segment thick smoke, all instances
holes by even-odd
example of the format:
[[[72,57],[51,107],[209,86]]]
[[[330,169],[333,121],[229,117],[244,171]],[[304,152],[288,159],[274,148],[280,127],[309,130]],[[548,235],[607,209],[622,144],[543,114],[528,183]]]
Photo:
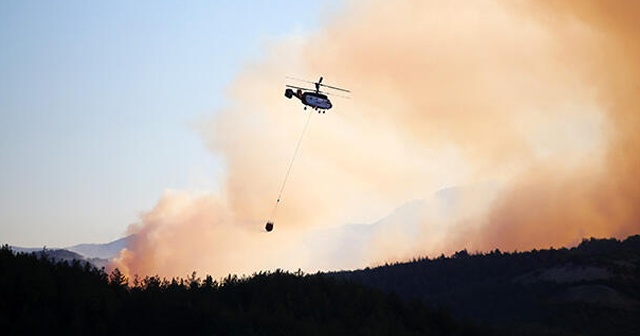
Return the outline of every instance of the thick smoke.
[[[497,245],[513,248],[528,248],[537,246],[566,244],[586,236],[615,236],[620,237],[637,232],[640,227],[640,209],[637,205],[640,198],[640,184],[636,176],[640,170],[640,137],[637,130],[640,125],[638,114],[640,99],[637,93],[639,88],[640,62],[640,22],[636,19],[640,13],[640,4],[633,2],[577,1],[557,3],[535,3],[542,8],[524,6],[518,9],[533,15],[539,24],[544,24],[557,38],[560,51],[557,57],[567,62],[567,69],[583,75],[583,84],[595,93],[597,107],[602,110],[608,126],[605,151],[602,156],[603,162],[596,165],[597,157],[589,157],[579,168],[563,173],[557,171],[557,161],[552,161],[542,166],[534,166],[521,173],[521,177],[509,186],[498,204],[493,209],[481,234],[484,238],[480,243],[482,248]],[[576,36],[577,25],[588,31],[584,36]]]
[[[635,175],[640,170],[638,102],[640,45],[640,6],[632,2],[579,1],[554,3],[485,1],[404,1],[352,2],[322,30],[310,35],[293,37],[274,46],[269,57],[248,66],[228,91],[229,104],[200,128],[209,147],[224,158],[226,174],[221,194],[195,195],[188,192],[167,192],[137,227],[130,228],[138,237],[114,264],[131,274],[185,275],[193,270],[218,276],[277,268],[315,270],[359,267],[406,258],[452,252],[458,250],[526,249],[572,244],[588,236],[624,236],[640,229],[640,182]],[[273,208],[284,174],[307,116],[297,101],[284,99],[285,74],[314,80],[323,74],[327,83],[352,89],[352,100],[333,98],[334,108],[322,116],[314,114],[275,217],[276,229],[270,234],[261,231]]]

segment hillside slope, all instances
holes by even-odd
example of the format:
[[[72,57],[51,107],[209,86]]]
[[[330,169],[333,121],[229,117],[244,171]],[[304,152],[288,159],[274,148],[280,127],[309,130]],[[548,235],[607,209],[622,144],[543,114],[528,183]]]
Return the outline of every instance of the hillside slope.
[[[513,334],[530,335],[542,334],[569,335],[640,335],[640,238],[637,234],[622,241],[611,239],[585,239],[578,247],[507,253],[496,250],[487,254],[470,255],[465,249],[448,258],[426,259],[356,271],[333,273],[335,277],[352,281],[398,295],[407,300],[419,300],[432,306],[448,308],[458,317],[488,324]]]
[[[87,263],[75,262],[56,262],[51,258],[29,254],[15,254],[6,245],[0,252],[0,328],[5,335],[44,335],[53,334],[78,335],[481,335],[490,333],[471,325],[457,323],[448,313],[431,309],[420,303],[406,303],[396,297],[352,283],[343,282],[318,274],[314,275],[292,274],[284,272],[260,273],[247,278],[230,276],[218,282],[209,277],[201,279],[194,274],[186,279],[161,279],[155,276],[132,280],[132,286],[127,286],[124,278],[116,271],[109,275]]]
[[[65,248],[65,249],[82,255],[88,259],[104,259],[109,260],[117,256],[122,249],[128,246],[129,242],[134,238],[134,234],[126,237],[115,240],[108,243],[102,244],[80,244]]]

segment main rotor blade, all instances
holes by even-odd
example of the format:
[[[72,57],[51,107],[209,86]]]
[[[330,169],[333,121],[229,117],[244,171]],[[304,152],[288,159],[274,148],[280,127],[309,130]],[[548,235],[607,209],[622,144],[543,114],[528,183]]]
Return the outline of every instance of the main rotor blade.
[[[346,99],[351,99],[350,97],[346,96],[333,93],[324,92],[320,92],[322,93],[333,97],[338,97]]]
[[[320,80],[317,82],[301,79],[293,77],[286,76],[287,79],[290,79],[302,82],[313,84],[315,84],[332,89],[341,91],[346,92],[352,92],[349,90],[345,89],[328,85],[326,84],[322,84],[323,77],[320,77]]]
[[[305,90],[314,91],[314,89],[305,88],[296,86],[288,85],[286,85],[286,87],[300,89]]]
[[[307,83],[316,84],[315,82],[307,80],[297,78],[286,76],[285,78]]]
[[[319,85],[329,88],[336,90],[342,91],[345,92],[352,92],[349,90],[340,88],[324,84],[319,84]]]

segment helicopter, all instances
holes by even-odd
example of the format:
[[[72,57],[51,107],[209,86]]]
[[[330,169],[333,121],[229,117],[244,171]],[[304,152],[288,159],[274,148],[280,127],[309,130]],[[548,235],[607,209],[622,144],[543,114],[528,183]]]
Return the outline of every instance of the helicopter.
[[[310,83],[315,85],[315,90],[291,85],[286,85],[287,89],[285,91],[285,97],[289,99],[296,97],[305,105],[304,110],[309,106],[320,113],[324,113],[333,106],[328,97],[329,93],[320,91],[320,86],[335,90],[350,93],[350,91],[348,90],[328,85],[322,84],[323,78],[321,76],[317,82],[315,82],[288,77],[287,78],[303,82]],[[344,96],[336,95],[345,98],[349,98]]]

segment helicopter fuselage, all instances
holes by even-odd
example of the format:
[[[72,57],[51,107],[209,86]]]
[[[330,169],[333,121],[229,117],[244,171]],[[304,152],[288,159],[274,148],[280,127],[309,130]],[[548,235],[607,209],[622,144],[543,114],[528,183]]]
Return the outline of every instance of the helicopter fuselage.
[[[303,92],[302,95],[301,100],[304,104],[312,107],[316,109],[321,109],[326,110],[331,109],[332,105],[330,101],[326,95],[320,93],[310,92]]]
[[[285,92],[285,96],[288,98],[295,97],[299,99],[304,105],[309,106],[317,110],[327,110],[331,108],[332,104],[326,95],[319,93],[311,91],[304,91],[300,90],[294,91],[288,88]]]

